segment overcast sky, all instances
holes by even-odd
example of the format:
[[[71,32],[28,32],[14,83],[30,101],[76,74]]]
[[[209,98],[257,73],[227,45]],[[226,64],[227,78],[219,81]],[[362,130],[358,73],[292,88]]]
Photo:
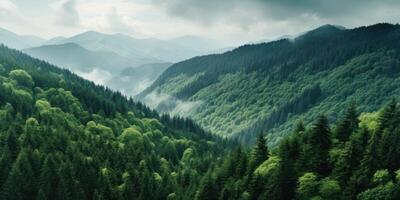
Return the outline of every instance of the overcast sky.
[[[19,34],[30,34],[48,38],[61,35],[70,36],[84,31],[91,30],[109,33],[123,33],[138,37],[153,37],[165,39],[187,35],[194,35],[218,39],[232,45],[250,41],[256,41],[275,38],[284,35],[293,35],[327,23],[352,27],[382,22],[400,23],[400,0],[0,0],[0,27],[10,30]]]

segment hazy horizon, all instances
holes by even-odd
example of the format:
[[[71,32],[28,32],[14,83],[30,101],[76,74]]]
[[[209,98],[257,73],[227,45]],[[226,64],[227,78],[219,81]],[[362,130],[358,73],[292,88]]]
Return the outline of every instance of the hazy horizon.
[[[218,40],[228,45],[237,45],[249,42],[272,39],[285,35],[294,35],[317,27],[324,24],[340,25],[349,28],[382,22],[395,23],[400,22],[400,15],[395,14],[400,8],[400,2],[393,0],[378,1],[374,0],[350,2],[342,0],[333,2],[325,1],[304,0],[293,2],[289,0],[284,1],[266,0],[251,0],[247,1],[231,0],[224,0],[216,2],[209,0],[201,1],[189,0],[105,0],[100,2],[93,0],[39,0],[35,1],[9,0],[0,0],[0,19],[1,27],[21,35],[33,35],[48,39],[58,36],[63,36],[67,37],[91,30],[109,34],[120,33],[139,38],[148,38],[169,39],[189,35]]]

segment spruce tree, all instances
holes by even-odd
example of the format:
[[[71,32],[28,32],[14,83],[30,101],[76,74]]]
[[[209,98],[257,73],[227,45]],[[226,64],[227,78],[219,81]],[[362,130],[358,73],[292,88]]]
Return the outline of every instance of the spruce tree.
[[[348,140],[350,136],[358,127],[359,119],[358,121],[358,116],[355,104],[351,103],[344,116],[338,123],[335,129],[334,134],[335,138],[342,142],[344,142]]]
[[[260,165],[262,163],[269,158],[269,154],[267,143],[267,140],[266,140],[264,135],[263,134],[259,134],[257,138],[255,147],[253,151],[253,164],[256,166]]]
[[[327,119],[324,115],[320,115],[309,133],[308,140],[311,148],[307,155],[310,160],[310,165],[311,169],[319,174],[324,175],[328,175],[330,171],[329,158],[329,152],[331,145],[331,139],[330,130]]]

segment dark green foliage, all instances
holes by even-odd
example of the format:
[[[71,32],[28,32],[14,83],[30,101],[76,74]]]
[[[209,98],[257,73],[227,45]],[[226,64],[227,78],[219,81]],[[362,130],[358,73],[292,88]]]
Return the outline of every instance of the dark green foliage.
[[[394,200],[400,198],[400,109],[395,99],[378,112],[358,114],[356,104],[351,104],[334,126],[329,124],[326,116],[320,115],[311,126],[305,126],[301,120],[294,128],[293,134],[284,138],[269,151],[266,135],[259,135],[253,148],[247,148],[209,134],[188,118],[161,116],[143,105],[114,92],[84,80],[70,73],[1,46],[0,51],[0,167],[0,199],[38,199],[42,200],[59,199],[84,199],[88,200],[129,199],[211,199],[219,200],[244,199],[266,199],[279,200],[302,199],[377,199]],[[276,122],[293,119],[286,112],[300,112],[321,95],[318,91],[322,84],[302,91],[301,97],[279,107]],[[324,68],[330,68],[329,62],[342,62],[330,57],[323,57],[329,61],[316,59],[312,61]],[[387,26],[368,28],[370,35],[363,35],[368,39],[375,38]],[[319,30],[311,35],[326,36],[331,31]],[[397,71],[394,67],[381,69],[389,74]],[[310,65],[309,72],[314,73],[319,70]],[[302,36],[300,41],[307,42],[309,36]],[[229,153],[225,154],[234,145],[238,146]],[[343,49],[341,56],[345,56],[348,49]],[[287,62],[287,68],[296,67]],[[330,126],[335,127],[331,133]]]
[[[41,61],[29,57],[19,52],[0,46],[0,61],[1,65],[0,84],[0,199],[45,199],[49,200],[136,199],[194,199],[202,178],[209,172],[209,167],[220,163],[221,156],[233,143],[211,135],[189,119],[165,115],[161,116],[143,105],[101,86],[97,86],[65,70],[60,69]],[[240,176],[246,172],[247,156],[240,160],[242,165],[236,173]]]
[[[261,164],[263,162],[268,159],[269,153],[267,145],[267,142],[264,135],[262,134],[260,134],[257,138],[253,154],[253,162],[255,166],[257,166]]]
[[[199,190],[198,196],[212,198],[212,194],[216,194],[224,199],[239,199],[245,196],[249,199],[272,199],[285,200],[298,199],[302,200],[317,199],[333,200],[338,199],[377,199],[394,200],[400,198],[400,165],[396,159],[400,159],[399,145],[400,147],[399,131],[400,110],[396,101],[393,100],[379,112],[357,114],[355,104],[351,104],[342,119],[336,123],[336,130],[346,134],[331,134],[327,118],[323,115],[319,116],[311,127],[306,129],[301,121],[294,127],[294,131],[292,135],[283,139],[276,148],[271,151],[268,159],[252,167],[253,160],[248,161],[249,168],[245,174],[233,173],[242,167],[239,157],[246,155],[254,155],[252,150],[241,150],[239,154],[234,152],[231,156],[226,158],[223,165],[219,168],[213,170],[211,174],[203,178],[203,183],[207,183],[207,189]],[[264,144],[265,140],[259,137],[254,148],[259,149],[260,144]]]

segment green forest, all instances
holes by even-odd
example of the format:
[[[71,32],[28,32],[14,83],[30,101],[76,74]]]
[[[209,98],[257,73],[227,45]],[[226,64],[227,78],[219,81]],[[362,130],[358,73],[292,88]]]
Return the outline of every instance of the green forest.
[[[354,30],[349,34],[358,38],[362,34],[369,40],[383,34],[387,39],[378,39],[369,46],[354,40],[354,48],[361,48],[355,57],[343,46],[331,52],[336,53],[342,47],[343,60],[329,60],[331,53],[312,60],[329,71],[317,69],[309,62],[307,73],[313,74],[304,78],[305,83],[294,86],[289,84],[298,81],[302,73],[294,73],[286,77],[270,77],[266,78],[281,94],[265,92],[274,101],[281,101],[279,109],[273,109],[259,124],[248,126],[254,128],[247,137],[253,137],[254,143],[238,137],[226,138],[202,128],[202,124],[187,118],[161,114],[120,93],[81,78],[67,70],[28,56],[19,51],[0,46],[0,199],[11,200],[129,200],[133,199],[188,200],[311,200],[392,200],[400,199],[400,104],[396,99],[398,92],[399,42],[400,28],[394,25],[383,24]],[[213,83],[224,85],[207,87],[224,88],[229,91],[231,87],[222,83],[239,81],[236,87],[243,91],[248,85],[237,77],[247,78],[255,90],[257,75],[251,71],[240,70]],[[253,115],[263,116],[263,110],[253,109],[252,105],[265,96],[256,96],[254,102],[239,102],[249,106],[248,114],[241,116],[246,120]],[[315,40],[315,34],[322,37],[343,31],[330,27],[324,27],[316,32],[309,33]],[[272,135],[271,128],[278,124],[285,124],[286,135]],[[197,82],[206,72],[197,73],[190,79],[174,79],[169,81]],[[190,90],[184,84],[175,95],[185,95],[196,90]],[[240,97],[233,94],[220,95],[230,102]],[[273,46],[289,41],[280,41],[259,47],[274,50]],[[199,88],[194,96],[206,95]],[[294,61],[281,69],[297,66]],[[176,68],[171,67],[165,73],[171,74]],[[362,74],[355,79],[350,79],[355,74]],[[220,111],[228,118],[232,114]],[[292,90],[298,95],[285,94]],[[188,99],[196,97],[180,96],[179,98]],[[315,56],[304,51],[304,56]],[[384,44],[388,48],[376,49]],[[240,47],[251,51],[253,47]],[[339,80],[344,84],[331,84]],[[261,75],[271,73],[266,69]],[[288,95],[291,101],[283,101]],[[302,115],[307,109],[308,117]],[[271,62],[280,60],[272,57]],[[200,85],[210,83],[199,81]],[[311,109],[309,105],[319,105]],[[223,91],[215,89],[216,94]],[[189,76],[182,73],[179,77]],[[189,92],[180,93],[181,89]],[[278,56],[289,56],[284,53]]]
[[[400,95],[399,67],[400,63],[400,26],[384,23],[350,29],[343,29],[330,25],[326,25],[306,33],[294,39],[283,39],[267,43],[245,45],[226,53],[196,57],[173,65],[162,74],[155,83],[138,96],[146,102],[146,96],[153,94],[170,95],[179,100],[197,105],[188,112],[181,112],[207,130],[218,135],[238,139],[242,142],[251,144],[259,133],[263,131],[267,132],[268,143],[275,146],[287,135],[291,133],[292,126],[300,118],[307,124],[311,123],[323,112],[331,122],[335,122],[344,108],[353,101],[357,103],[359,110],[363,112],[369,112],[376,111],[389,101],[391,97]],[[154,108],[160,112],[171,112],[171,103],[167,101],[160,104]]]
[[[117,93],[82,79],[66,70],[62,70],[46,63],[29,57],[17,51],[0,46],[0,133],[0,199],[14,200],[31,199],[91,199],[193,199],[203,176],[211,166],[217,164],[229,145],[226,141],[215,137],[204,131],[190,120],[166,115],[161,116],[142,105]]]

